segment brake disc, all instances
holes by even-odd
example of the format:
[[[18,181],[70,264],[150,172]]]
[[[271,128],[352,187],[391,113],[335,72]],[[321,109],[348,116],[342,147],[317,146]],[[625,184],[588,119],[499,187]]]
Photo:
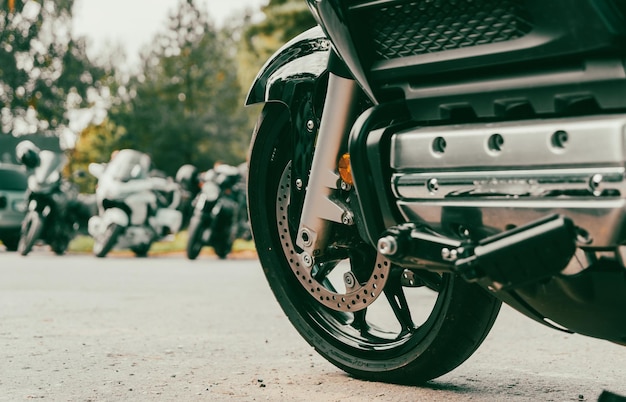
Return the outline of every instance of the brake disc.
[[[345,288],[345,293],[341,293],[327,287],[317,281],[313,276],[314,266],[308,267],[301,263],[301,258],[294,246],[289,227],[287,212],[290,201],[291,187],[291,164],[288,164],[282,174],[279,183],[276,202],[277,227],[281,241],[282,249],[292,271],[302,286],[307,289],[308,293],[324,306],[337,311],[359,311],[371,305],[381,293],[387,280],[391,265],[390,261],[379,253],[373,266],[370,277],[366,283],[358,283],[355,275],[351,272],[344,273],[343,277]]]

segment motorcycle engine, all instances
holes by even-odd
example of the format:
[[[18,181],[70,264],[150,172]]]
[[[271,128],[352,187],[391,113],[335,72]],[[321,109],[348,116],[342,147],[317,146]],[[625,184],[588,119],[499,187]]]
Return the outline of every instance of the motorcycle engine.
[[[599,248],[614,247],[625,241],[624,227],[626,200],[624,132],[626,128],[626,115],[597,116],[482,124],[455,125],[406,129],[391,135],[391,187],[399,209],[407,221],[424,223],[446,235],[463,238],[478,238],[513,228],[551,214],[560,214],[573,220],[578,228],[578,240],[581,245]]]

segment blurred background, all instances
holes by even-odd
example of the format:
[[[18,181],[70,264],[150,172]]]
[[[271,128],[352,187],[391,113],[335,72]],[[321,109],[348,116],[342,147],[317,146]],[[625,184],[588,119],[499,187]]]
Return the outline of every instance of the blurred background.
[[[257,72],[270,55],[293,36],[315,24],[303,0],[110,0],[0,0],[0,162],[15,163],[15,145],[26,138],[35,142],[40,148],[65,153],[69,160],[65,174],[71,176],[74,171],[85,170],[90,162],[107,162],[115,149],[132,148],[149,154],[157,168],[172,177],[181,165],[191,164],[204,171],[219,161],[235,165],[244,162],[258,109],[243,107],[247,91]],[[89,174],[75,180],[81,192],[93,192],[96,179]]]

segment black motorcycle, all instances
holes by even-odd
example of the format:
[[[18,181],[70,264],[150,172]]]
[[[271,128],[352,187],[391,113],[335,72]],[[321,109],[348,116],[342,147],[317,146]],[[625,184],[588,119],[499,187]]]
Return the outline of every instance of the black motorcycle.
[[[78,191],[75,185],[62,177],[62,171],[67,162],[65,155],[46,150],[41,151],[31,143],[19,143],[16,150],[19,161],[29,168],[31,173],[28,179],[27,199],[28,209],[22,224],[18,247],[18,252],[25,256],[29,254],[36,242],[40,240],[49,245],[55,254],[63,255],[66,251],[70,242],[78,232],[87,234],[87,224],[89,217],[95,212],[95,198],[85,195],[79,196]]]
[[[307,0],[319,25],[290,41],[267,62],[252,85],[246,104],[265,103],[251,143],[248,205],[256,247],[268,281],[281,306],[301,335],[332,363],[360,378],[416,384],[440,376],[460,365],[479,347],[495,321],[502,300],[541,324],[626,345],[626,272],[624,261],[626,194],[624,132],[626,125],[626,2],[610,0],[471,0],[365,1]]]
[[[201,190],[193,201],[193,214],[190,220],[188,231],[188,240],[186,250],[187,257],[192,260],[196,259],[204,246],[209,246],[213,248],[217,256],[221,259],[225,259],[230,252],[234,241],[238,238],[249,238],[247,227],[248,223],[247,217],[245,187],[241,171],[237,167],[222,164],[206,172],[201,178]]]

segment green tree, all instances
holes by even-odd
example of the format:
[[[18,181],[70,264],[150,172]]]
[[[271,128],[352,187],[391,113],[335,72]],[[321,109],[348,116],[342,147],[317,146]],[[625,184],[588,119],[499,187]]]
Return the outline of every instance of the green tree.
[[[305,2],[301,0],[269,0],[268,4],[260,9],[265,16],[259,23],[252,23],[248,20],[246,26],[243,30],[238,60],[241,66],[241,83],[247,90],[258,71],[269,57],[285,43],[302,32],[316,25],[315,21]]]
[[[175,11],[170,15],[168,29],[156,37],[150,50],[142,55],[142,72],[130,79],[126,99],[110,110],[110,117],[115,124],[124,128],[118,146],[133,148],[149,153],[158,168],[171,175],[183,164],[190,163],[207,170],[217,159],[229,163],[237,163],[244,160],[250,135],[241,106],[241,91],[237,78],[233,40],[214,27],[206,12],[201,11],[192,0],[181,0]]]
[[[68,152],[69,162],[65,173],[69,176],[78,171],[87,172],[89,164],[93,162],[98,163],[105,163],[109,161],[112,153],[117,149],[119,140],[122,134],[122,128],[118,127],[106,117],[103,121],[97,124],[91,124],[82,131],[74,148]],[[88,174],[83,177],[75,177],[74,180],[79,186],[81,192],[88,193],[93,193],[97,182],[96,178]]]
[[[71,24],[73,0],[0,0],[0,133],[17,135],[37,132],[46,134],[59,135],[69,127],[70,111],[88,106],[90,95],[100,87],[99,80],[103,72],[90,62],[86,54],[85,40],[71,38]]]

